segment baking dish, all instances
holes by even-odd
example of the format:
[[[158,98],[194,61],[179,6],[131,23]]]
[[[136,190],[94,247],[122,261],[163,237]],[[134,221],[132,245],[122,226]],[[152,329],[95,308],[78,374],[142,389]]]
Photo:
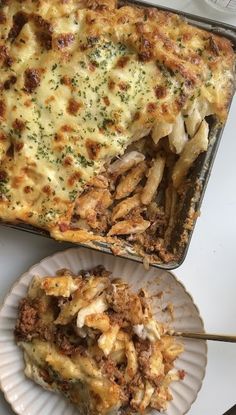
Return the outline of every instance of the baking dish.
[[[159,262],[152,265],[167,269],[173,269],[179,266],[183,261],[186,256],[191,237],[197,218],[202,200],[207,184],[208,180],[223,130],[223,128],[218,126],[214,117],[209,117],[208,122],[210,126],[209,146],[207,152],[201,154],[198,158],[191,172],[191,179],[187,183],[185,192],[180,197],[178,204],[178,210],[175,216],[175,223],[172,230],[170,240],[170,245],[175,248],[174,259],[168,262]],[[235,28],[221,23],[211,21],[207,19],[201,18],[177,11],[188,20],[191,24],[207,30],[213,33],[221,34],[226,37],[230,38],[234,46],[236,37]],[[131,246],[125,243],[125,247],[115,252],[121,256],[139,261],[143,261],[143,259],[135,254]],[[114,252],[109,244],[101,242],[95,242],[92,243],[80,244],[84,246],[89,246],[105,252]],[[8,225],[20,229],[42,235],[47,235],[47,233],[27,225]],[[128,3],[143,6],[149,6],[152,4],[133,1]],[[159,9],[166,10],[172,10],[160,6]]]

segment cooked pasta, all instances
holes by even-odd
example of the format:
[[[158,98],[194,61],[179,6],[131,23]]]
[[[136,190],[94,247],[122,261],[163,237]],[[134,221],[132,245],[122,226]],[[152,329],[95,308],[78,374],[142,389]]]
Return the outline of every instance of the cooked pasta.
[[[230,40],[192,26],[180,16],[149,7],[142,7],[105,0],[25,1],[0,1],[0,219],[12,223],[25,223],[48,231],[55,239],[94,244],[98,242],[108,243],[113,251],[128,249],[152,262],[167,263],[176,260],[176,244],[169,231],[173,227],[170,222],[178,224],[176,211],[171,219],[165,207],[165,190],[175,188],[179,197],[188,191],[186,181],[199,154],[208,149],[206,118],[211,114],[221,125],[225,122],[234,89],[235,54]],[[177,240],[183,242],[183,236],[179,234]],[[204,127],[204,135],[199,135]]]
[[[122,279],[112,279],[112,275],[101,266],[91,270],[75,275],[68,270],[60,270],[56,276],[35,277],[29,287],[27,297],[21,301],[15,332],[17,343],[24,350],[25,366],[25,374],[45,388],[62,393],[81,410],[89,414],[105,415],[123,410],[127,414],[134,411],[142,412],[149,409],[165,410],[172,397],[169,388],[171,382],[183,379],[183,371],[174,370],[174,362],[183,351],[183,346],[166,333],[166,327],[154,319],[148,295],[144,290],[134,293]]]

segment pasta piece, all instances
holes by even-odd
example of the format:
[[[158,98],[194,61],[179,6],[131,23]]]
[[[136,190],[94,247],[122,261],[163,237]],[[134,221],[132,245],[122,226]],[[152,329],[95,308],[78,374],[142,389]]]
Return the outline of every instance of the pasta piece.
[[[152,130],[152,138],[155,144],[158,144],[161,138],[168,136],[172,132],[173,128],[173,124],[168,123],[164,122],[156,122]]]
[[[134,326],[133,329],[137,336],[144,340],[148,339],[150,342],[154,342],[157,340],[159,340],[162,333],[162,329],[159,323],[158,323],[151,319],[143,324]]]
[[[133,341],[130,340],[126,342],[126,350],[127,364],[124,377],[125,377],[125,380],[128,381],[132,379],[135,375],[137,373],[138,367],[137,354],[134,345]]]
[[[54,324],[59,324],[64,325],[71,321],[75,315],[82,308],[87,306],[94,298],[100,294],[109,286],[110,282],[108,278],[98,277],[94,278],[90,278],[84,289],[80,289],[75,292],[72,297],[72,300],[64,304]]]
[[[86,316],[85,319],[85,325],[88,327],[100,330],[100,331],[105,332],[109,330],[110,328],[110,320],[108,316],[104,313],[99,313],[95,314],[91,314]]]
[[[107,189],[109,185],[107,177],[106,177],[102,175],[97,175],[90,180],[88,184],[89,186],[94,187],[100,189]]]
[[[139,140],[147,136],[150,132],[152,127],[152,123],[149,127],[149,125],[145,126],[145,125],[140,126],[140,124],[138,123],[133,123],[131,126],[131,135],[132,133],[131,140],[134,142]]]
[[[106,332],[101,335],[98,340],[98,345],[100,349],[102,349],[106,357],[107,356],[108,356],[112,350],[114,345],[116,341],[117,336],[120,329],[119,325],[117,324],[112,326],[111,327],[107,332]]]
[[[151,202],[158,188],[163,177],[164,170],[165,164],[165,159],[162,155],[158,155],[154,161],[152,166],[149,170],[148,174],[148,178],[143,190],[141,194],[141,202],[145,205],[149,205]]]
[[[181,344],[176,342],[174,338],[170,336],[163,336],[161,340],[161,347],[162,353],[166,361],[171,362],[173,362],[183,351],[184,350],[182,345]]]
[[[108,168],[108,172],[113,175],[120,175],[126,172],[141,162],[144,161],[145,158],[143,154],[139,152],[135,151],[131,151],[131,152],[125,154],[119,159],[112,163]]]
[[[107,303],[104,295],[101,295],[90,303],[89,305],[79,310],[77,317],[77,321],[76,323],[78,328],[82,328],[84,326],[86,317],[92,314],[102,313],[108,309],[108,305]]]
[[[68,357],[63,355],[59,353],[55,345],[52,343],[36,339],[32,340],[32,344],[23,342],[22,345],[23,349],[27,352],[29,358],[40,367],[42,363],[46,361],[61,378],[67,380],[72,379],[70,378],[81,379],[82,377],[81,372],[79,367],[72,362]]]
[[[93,241],[103,241],[103,237],[98,235],[94,235],[93,233],[88,231],[84,229],[78,229],[72,230],[74,229],[69,229],[65,231],[61,231],[58,227],[56,227],[51,231],[51,235],[60,241],[70,241],[84,243],[89,243]]]
[[[189,169],[199,155],[201,153],[207,150],[208,146],[208,140],[209,128],[208,123],[204,120],[195,136],[187,143],[184,150],[179,159],[175,164],[172,176],[173,184],[175,188],[178,188],[187,174]]]
[[[186,128],[188,135],[192,138],[196,133],[201,123],[205,117],[213,113],[209,102],[205,99],[199,99],[194,101],[192,105],[188,110],[184,112],[185,116],[184,114]]]
[[[139,411],[140,406],[144,396],[144,386],[140,381],[138,386],[132,395],[133,397],[131,401],[131,405],[135,410]]]
[[[77,290],[81,282],[81,278],[73,278],[70,276],[62,277],[64,276],[59,276],[54,278],[48,277],[49,278],[46,277],[41,280],[41,287],[45,292],[48,295],[57,296],[68,297]]]
[[[152,353],[149,359],[149,364],[148,377],[151,379],[155,380],[155,378],[159,378],[164,376],[164,369],[165,367],[163,361],[163,356],[160,347],[160,342],[157,342],[152,345]]]
[[[167,388],[162,386],[159,387],[154,393],[151,399],[151,406],[159,411],[165,411],[167,408],[168,400],[169,402],[172,398],[171,394],[169,394]]]
[[[90,213],[94,213],[95,209],[101,211],[102,211],[109,207],[112,203],[111,195],[108,189],[92,189],[87,192],[78,198],[76,204],[76,213],[79,214],[82,219],[85,219]]]
[[[149,405],[152,397],[155,390],[155,389],[151,384],[150,382],[146,381],[145,384],[145,389],[143,398],[140,405],[140,409],[139,409],[142,414]]]
[[[125,361],[126,360],[125,349],[125,343],[124,341],[119,339],[119,334],[122,332],[120,331],[117,336],[116,342],[114,344],[111,353],[110,351],[110,356],[112,360],[118,363],[121,363]]]
[[[140,194],[138,193],[133,196],[122,201],[114,207],[112,214],[112,220],[113,222],[117,220],[118,219],[126,217],[131,210],[141,205]]]
[[[169,135],[169,140],[170,148],[174,153],[179,154],[181,153],[188,139],[187,135],[185,131],[184,120],[183,116],[180,114],[176,117],[176,121],[173,127],[172,131]]]
[[[117,235],[125,235],[141,233],[143,232],[150,226],[150,222],[145,220],[141,217],[140,218],[121,221],[112,226],[112,227],[108,233],[108,236]]]
[[[134,191],[139,183],[143,177],[147,167],[145,162],[141,162],[136,166],[131,169],[127,174],[127,175],[122,178],[118,186],[117,186],[115,198],[119,200],[128,196]]]
[[[38,297],[41,297],[42,293],[41,286],[41,278],[39,276],[35,276],[32,280],[29,286],[28,293],[29,298],[31,298],[33,300]]]

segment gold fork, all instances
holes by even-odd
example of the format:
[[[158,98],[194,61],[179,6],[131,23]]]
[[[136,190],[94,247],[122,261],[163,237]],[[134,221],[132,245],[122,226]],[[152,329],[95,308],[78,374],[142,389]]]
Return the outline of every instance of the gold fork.
[[[229,342],[236,343],[236,336],[232,335],[212,334],[207,333],[189,332],[181,332],[169,331],[171,332],[167,333],[173,336],[186,338],[204,340],[208,340],[224,342]]]

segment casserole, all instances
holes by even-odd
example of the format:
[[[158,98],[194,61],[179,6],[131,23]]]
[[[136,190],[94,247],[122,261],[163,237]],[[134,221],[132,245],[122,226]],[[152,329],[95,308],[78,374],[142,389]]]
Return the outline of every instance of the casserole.
[[[173,268],[181,261],[198,213],[197,203],[202,196],[206,175],[205,170],[215,144],[215,134],[225,122],[234,90],[234,51],[230,41],[188,24],[177,15],[154,8],[124,5],[119,7],[114,2],[98,1],[81,2],[77,8],[72,0],[65,6],[47,8],[47,2],[35,5],[29,1],[21,5],[14,2],[3,5],[1,16],[2,41],[1,50],[1,94],[0,105],[1,127],[0,216],[3,221],[14,223],[24,223],[47,230],[55,239],[97,246],[107,246],[116,254],[133,253],[149,262]]]

